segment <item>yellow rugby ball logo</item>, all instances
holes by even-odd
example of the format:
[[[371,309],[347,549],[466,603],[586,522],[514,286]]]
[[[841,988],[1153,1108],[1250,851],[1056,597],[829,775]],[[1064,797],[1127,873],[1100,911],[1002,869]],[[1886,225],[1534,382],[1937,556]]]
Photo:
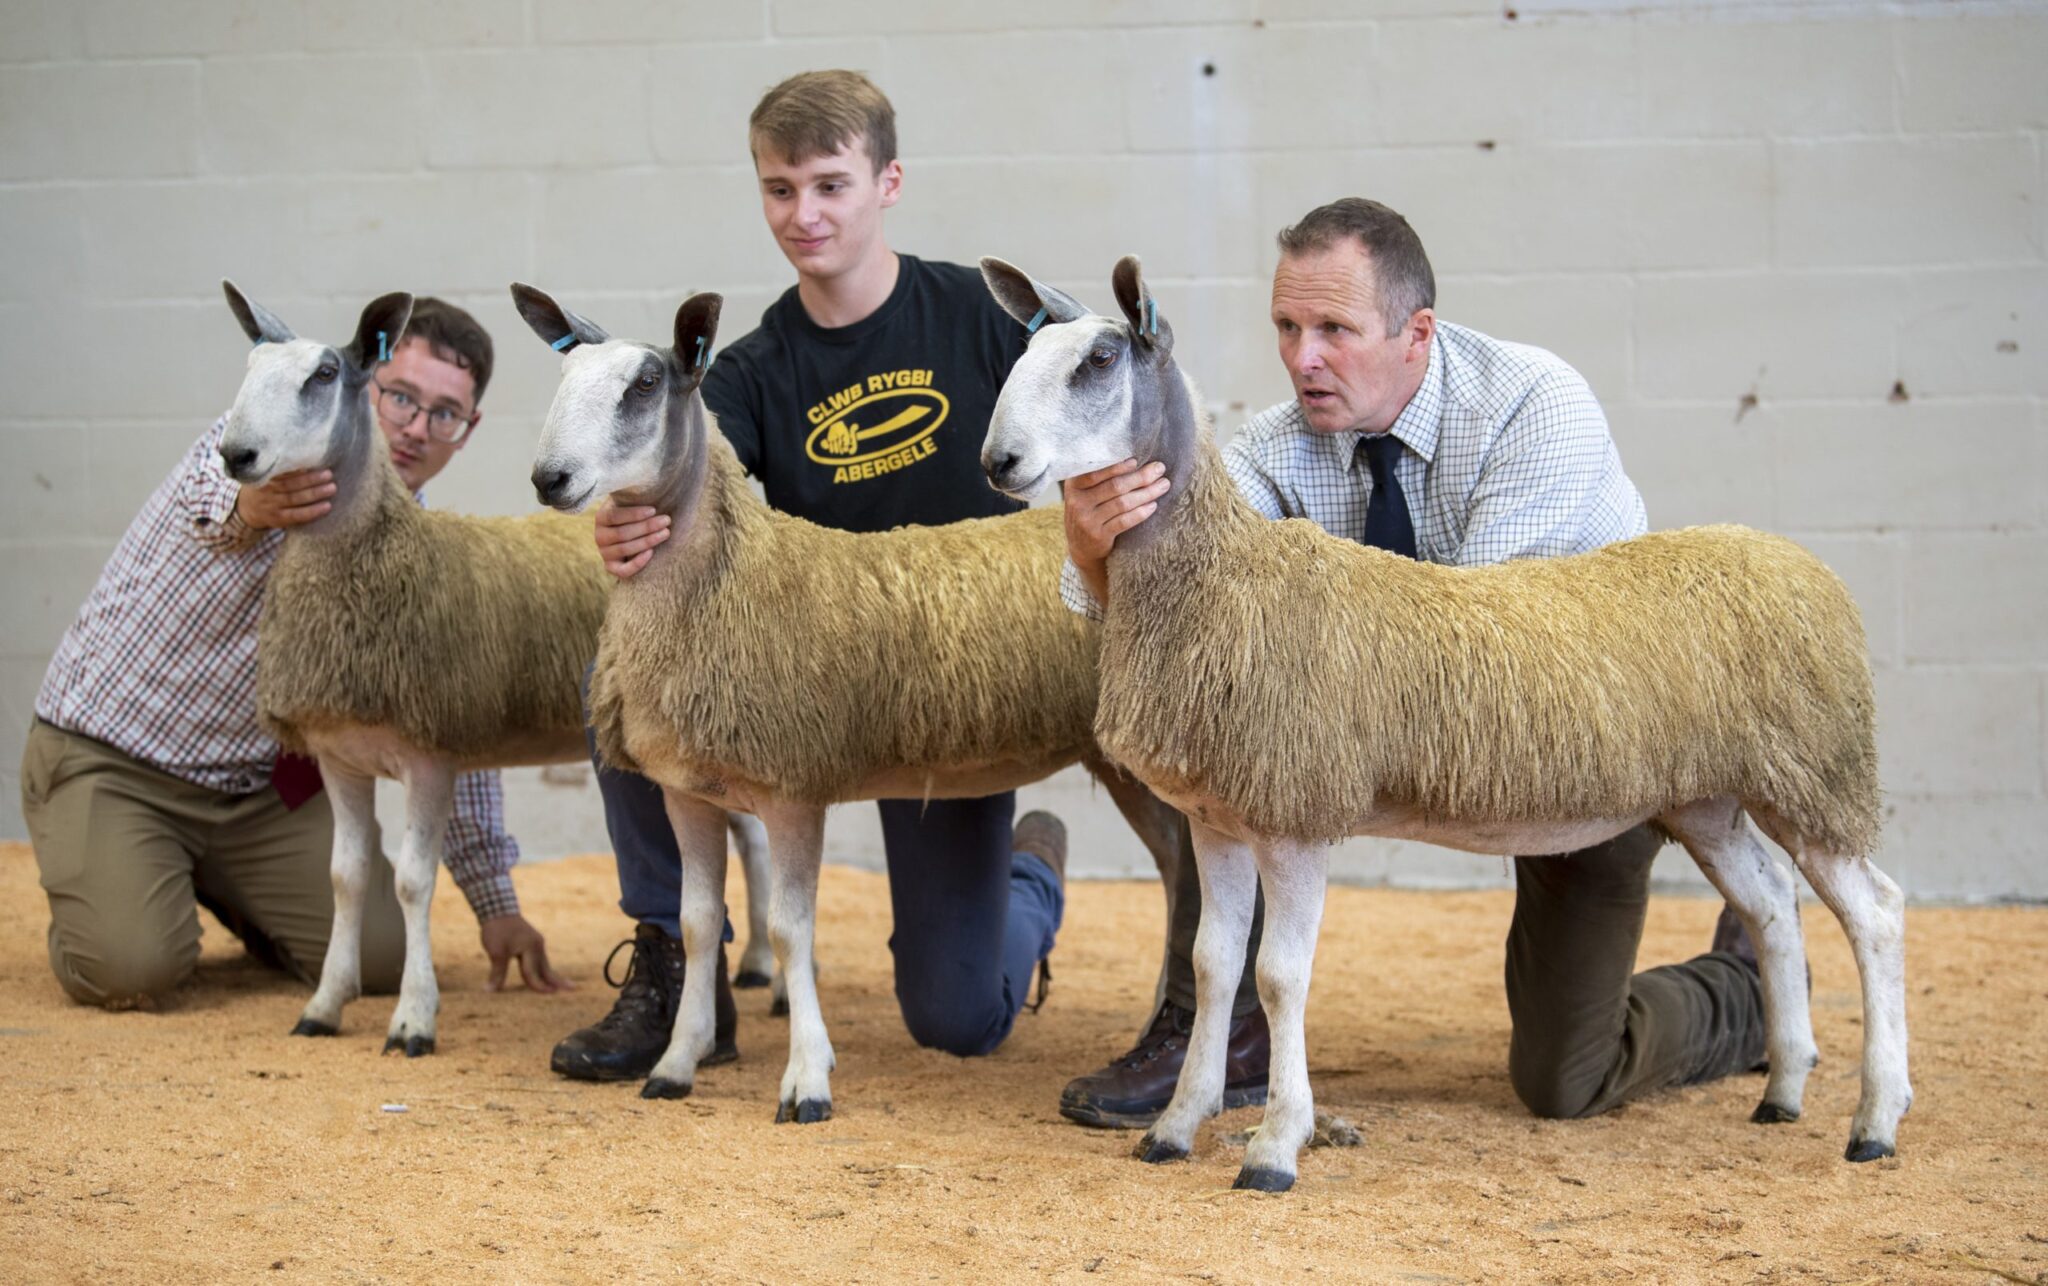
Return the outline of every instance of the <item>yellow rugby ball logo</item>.
[[[805,442],[806,455],[816,463],[833,466],[853,465],[882,457],[927,439],[943,424],[951,405],[944,394],[928,386],[889,389],[865,396],[813,430]]]

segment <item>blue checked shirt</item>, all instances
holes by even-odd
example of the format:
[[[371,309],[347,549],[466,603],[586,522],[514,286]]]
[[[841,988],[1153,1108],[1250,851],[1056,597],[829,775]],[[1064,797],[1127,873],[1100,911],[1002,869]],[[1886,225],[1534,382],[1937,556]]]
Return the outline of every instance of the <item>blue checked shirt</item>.
[[[1500,341],[1461,326],[1438,322],[1424,381],[1389,431],[1405,445],[1394,470],[1409,506],[1422,561],[1465,566],[1578,553],[1647,532],[1645,505],[1624,471],[1599,404],[1581,376],[1567,363],[1541,348]],[[1370,469],[1356,449],[1363,432],[1316,433],[1307,426],[1298,403],[1290,400],[1254,416],[1223,451],[1226,470],[1250,506],[1270,519],[1305,518],[1347,541],[1362,538],[1372,486]],[[1062,571],[1061,593],[1069,609],[1100,620],[1101,610],[1070,560]]]

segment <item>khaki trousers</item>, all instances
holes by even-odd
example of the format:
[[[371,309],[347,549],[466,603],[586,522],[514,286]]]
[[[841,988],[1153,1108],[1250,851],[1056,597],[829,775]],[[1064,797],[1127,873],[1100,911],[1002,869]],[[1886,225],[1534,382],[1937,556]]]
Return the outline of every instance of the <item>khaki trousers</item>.
[[[243,940],[251,954],[311,985],[324,962],[334,912],[329,863],[333,820],[325,792],[288,812],[274,790],[231,796],[183,781],[100,742],[34,721],[20,768],[23,808],[51,912],[48,947],[52,969],[65,991],[78,1001],[114,1008],[156,1007],[192,973],[198,960],[201,929],[197,909],[202,904]],[[364,911],[362,981],[367,992],[395,991],[403,965],[404,931],[389,862],[374,862]]]

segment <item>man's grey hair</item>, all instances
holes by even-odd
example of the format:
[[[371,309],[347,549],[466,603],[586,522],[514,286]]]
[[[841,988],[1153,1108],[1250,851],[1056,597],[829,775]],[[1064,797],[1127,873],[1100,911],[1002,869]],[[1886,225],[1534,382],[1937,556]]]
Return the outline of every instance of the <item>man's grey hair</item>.
[[[1400,333],[1418,310],[1434,307],[1434,275],[1419,237],[1402,215],[1377,201],[1349,196],[1320,206],[1277,235],[1282,256],[1325,251],[1345,237],[1355,238],[1370,255],[1382,317],[1389,337]]]

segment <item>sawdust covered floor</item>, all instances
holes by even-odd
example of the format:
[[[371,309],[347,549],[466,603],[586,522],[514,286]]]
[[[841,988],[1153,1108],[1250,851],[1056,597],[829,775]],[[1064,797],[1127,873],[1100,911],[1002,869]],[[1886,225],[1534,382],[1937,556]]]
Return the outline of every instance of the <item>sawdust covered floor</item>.
[[[1839,1160],[1855,1098],[1859,1010],[1847,945],[1824,911],[1807,915],[1820,1065],[1800,1123],[1768,1129],[1747,1123],[1761,1077],[1672,1091],[1590,1122],[1538,1122],[1516,1103],[1503,1073],[1508,1031],[1499,975],[1506,895],[1332,891],[1308,1028],[1318,1102],[1362,1127],[1363,1146],[1306,1153],[1297,1190],[1284,1198],[1226,1192],[1257,1110],[1233,1112],[1205,1131],[1192,1163],[1152,1169],[1129,1158],[1134,1135],[1074,1128],[1054,1110],[1063,1081],[1126,1046],[1150,997],[1162,912],[1156,885],[1087,883],[1074,889],[1046,1011],[1024,1018],[997,1057],[967,1062],[913,1047],[895,1011],[888,964],[886,887],[878,876],[828,868],[821,891],[822,992],[839,1059],[833,1121],[808,1128],[771,1124],[787,1034],[760,992],[742,993],[741,1062],[706,1072],[688,1101],[643,1103],[635,1086],[570,1085],[547,1072],[550,1044],[609,1005],[598,965],[622,932],[609,863],[590,857],[522,870],[524,904],[583,988],[565,997],[487,993],[472,919],[445,879],[435,910],[442,1053],[416,1062],[379,1055],[391,998],[357,1001],[336,1040],[287,1039],[306,992],[254,965],[212,924],[199,977],[169,1013],[108,1015],[65,1002],[44,963],[45,906],[26,847],[0,844],[0,1261],[9,1280],[398,1280],[421,1279],[985,1280],[994,1278],[1458,1281],[1557,1280],[1844,1282],[2039,1280],[2048,1265],[2048,909],[1929,909],[1910,912],[1909,968],[1916,1106],[1903,1125],[1899,1160],[1854,1167]],[[1670,898],[1652,907],[1645,962],[1688,956],[1708,939],[1715,903]]]

